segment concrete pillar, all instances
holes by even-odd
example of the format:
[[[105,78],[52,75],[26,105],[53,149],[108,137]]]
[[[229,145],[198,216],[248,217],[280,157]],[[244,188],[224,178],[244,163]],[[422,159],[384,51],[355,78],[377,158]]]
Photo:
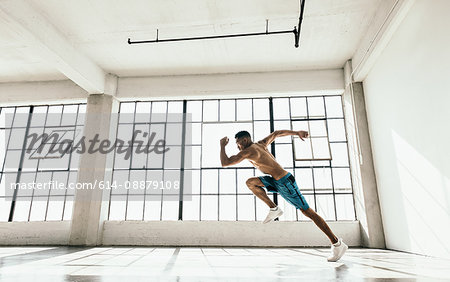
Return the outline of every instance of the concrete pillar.
[[[349,60],[344,67],[345,81],[345,91],[343,97],[345,115],[350,159],[354,194],[355,208],[357,217],[360,222],[362,246],[373,248],[385,248],[385,240],[375,174],[372,155],[372,150],[367,119],[363,87],[362,82],[353,82],[351,64]]]
[[[98,186],[94,189],[76,189],[69,243],[71,245],[88,245],[86,246],[101,245],[102,237],[103,224],[106,217],[108,206],[108,190],[100,189]],[[97,133],[99,140],[111,139],[112,130],[111,113],[115,111],[118,103],[113,96],[104,94],[93,94],[88,97],[83,136],[85,136],[85,144],[89,147],[89,142]],[[103,154],[98,151],[94,153],[86,152],[80,156],[79,168],[77,181],[80,183],[93,183],[102,181],[107,179],[109,174],[106,167],[107,159],[113,154]],[[98,142],[96,147],[98,149]]]

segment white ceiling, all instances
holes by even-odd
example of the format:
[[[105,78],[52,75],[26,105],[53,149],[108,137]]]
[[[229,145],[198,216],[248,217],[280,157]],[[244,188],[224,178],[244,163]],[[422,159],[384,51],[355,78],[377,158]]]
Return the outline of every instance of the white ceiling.
[[[64,0],[29,0],[31,6],[63,35],[74,47],[106,72],[122,76],[137,76],[248,72],[339,68],[352,57],[376,12],[381,0],[306,0],[306,4],[299,49],[294,48],[294,36],[289,34],[253,37],[150,44],[127,45],[127,37],[137,40],[154,39],[158,28],[160,39],[167,38],[216,35],[265,31],[265,20],[269,19],[269,30],[291,30],[298,23],[299,0],[188,0]],[[0,82],[52,80],[67,79],[52,64],[41,59],[34,46],[22,38],[20,32],[11,29],[6,20],[0,17]]]

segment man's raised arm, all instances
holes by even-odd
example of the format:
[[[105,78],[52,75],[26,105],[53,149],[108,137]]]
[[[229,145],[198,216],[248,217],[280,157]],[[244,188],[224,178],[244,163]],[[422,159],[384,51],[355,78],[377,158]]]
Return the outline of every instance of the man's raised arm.
[[[309,137],[309,133],[306,131],[301,131],[303,130],[298,131],[286,130],[276,130],[266,137],[258,142],[259,143],[264,145],[267,146],[272,143],[275,139],[275,138],[280,137],[293,135],[298,136],[302,141],[305,138]]]
[[[227,145],[229,140],[228,137],[225,137],[220,140],[220,144],[221,148],[220,155],[221,163],[223,167],[228,166],[230,166],[238,163],[245,159],[251,155],[250,150],[246,149],[245,149],[241,151],[236,155],[234,155],[230,157],[228,157],[225,150],[225,146]]]

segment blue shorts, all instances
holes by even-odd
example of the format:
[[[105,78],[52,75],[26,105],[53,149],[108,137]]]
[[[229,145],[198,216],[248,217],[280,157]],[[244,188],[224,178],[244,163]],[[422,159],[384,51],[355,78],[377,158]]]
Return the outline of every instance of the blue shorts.
[[[304,197],[301,193],[296,183],[294,176],[289,172],[279,180],[275,180],[272,176],[267,175],[258,177],[262,182],[267,191],[271,192],[278,193],[288,202],[297,208],[297,209],[306,210],[310,207],[309,206]]]

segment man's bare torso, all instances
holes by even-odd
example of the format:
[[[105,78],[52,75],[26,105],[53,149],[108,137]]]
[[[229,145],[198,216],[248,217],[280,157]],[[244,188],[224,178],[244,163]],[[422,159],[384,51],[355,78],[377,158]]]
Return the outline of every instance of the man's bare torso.
[[[251,153],[247,159],[257,168],[261,171],[266,174],[272,175],[273,178],[277,180],[281,178],[287,174],[287,171],[282,168],[275,159],[273,155],[268,151],[267,147],[262,144],[258,143],[254,143],[245,149],[250,151]]]

